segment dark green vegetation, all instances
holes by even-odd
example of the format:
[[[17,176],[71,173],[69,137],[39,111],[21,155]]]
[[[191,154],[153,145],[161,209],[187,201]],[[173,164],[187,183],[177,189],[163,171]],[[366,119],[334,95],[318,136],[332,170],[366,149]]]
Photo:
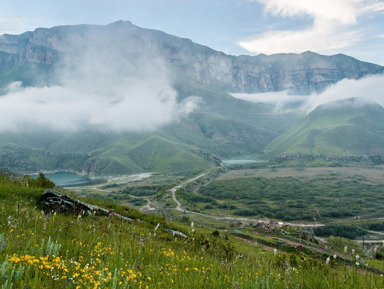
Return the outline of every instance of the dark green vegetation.
[[[372,178],[357,173],[353,173],[353,169],[343,168],[344,172],[335,170],[323,168],[314,169],[308,172],[293,169],[290,176],[284,176],[285,170],[279,177],[279,169],[270,171],[269,176],[257,175],[258,170],[239,172],[235,174],[231,172],[191,192],[182,194],[183,198],[203,210],[217,210],[227,214],[239,216],[263,218],[264,217],[288,221],[324,222],[334,219],[364,216],[382,215],[382,205],[384,201],[384,182],[379,176],[382,171],[373,169],[360,172],[364,174],[371,174]],[[267,172],[267,168],[261,171]]]
[[[0,178],[0,197],[2,201],[0,208],[0,263],[0,281],[2,288],[60,288],[71,287],[79,289],[87,288],[279,288],[380,288],[384,286],[381,274],[382,261],[374,259],[375,255],[357,244],[343,239],[330,240],[326,248],[320,244],[299,240],[291,228],[289,236],[278,235],[279,230],[265,231],[256,231],[252,228],[220,230],[200,227],[196,221],[193,225],[171,221],[155,215],[144,215],[133,209],[120,206],[114,203],[88,199],[87,201],[131,218],[131,222],[120,219],[116,215],[109,216],[45,213],[40,208],[39,199],[44,188],[39,187],[36,183],[27,185],[27,180],[21,177],[12,178],[4,174]],[[348,245],[347,253],[341,249]],[[355,258],[355,253],[365,260]],[[376,255],[380,257],[380,250]],[[185,238],[179,234],[185,234]]]
[[[355,239],[359,237],[361,237],[367,234],[368,232],[360,227],[356,226],[345,225],[339,224],[331,224],[333,225],[328,225],[321,227],[316,227],[314,231],[317,236],[324,237],[334,236],[337,237],[337,236],[342,237],[349,239]]]

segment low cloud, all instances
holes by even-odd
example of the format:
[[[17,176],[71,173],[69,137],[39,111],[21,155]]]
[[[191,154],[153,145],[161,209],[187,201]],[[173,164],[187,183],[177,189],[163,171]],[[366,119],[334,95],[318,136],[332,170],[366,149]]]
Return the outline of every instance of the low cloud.
[[[368,102],[375,102],[384,107],[384,85],[383,87],[384,79],[384,74],[378,75],[370,76],[357,80],[345,79],[331,86],[325,91],[323,93],[311,95],[308,100],[302,108],[305,111],[310,112],[318,106],[330,102],[344,99],[353,98],[358,98],[362,101],[359,103]]]
[[[307,100],[309,96],[303,95],[293,95],[288,93],[288,91],[279,91],[281,92],[276,92],[256,93],[252,94],[242,93],[232,93],[231,95],[236,98],[245,100],[250,102],[263,103],[271,104],[275,105],[277,111],[279,110],[288,105],[288,106],[293,103],[301,103]]]
[[[67,51],[57,68],[56,75],[59,84],[51,87],[31,87],[23,88],[20,83],[13,83],[8,88],[8,93],[0,97],[0,132],[26,130],[77,131],[89,129],[118,132],[129,131],[151,131],[176,121],[193,110],[198,102],[197,97],[190,97],[179,103],[166,63],[152,51],[148,51],[129,42],[114,42],[115,38],[98,39],[94,38],[83,41],[71,51]],[[71,43],[76,43],[77,39]]]
[[[295,108],[297,103],[302,103],[296,110],[302,113],[308,113],[320,105],[344,99],[357,98],[360,100],[354,103],[357,104],[375,102],[384,107],[384,74],[372,75],[357,80],[347,79],[342,80],[335,84],[330,86],[323,93],[315,93],[309,96],[307,95],[294,95],[290,94],[286,91],[261,93],[252,94],[238,93],[231,94],[233,97],[252,102],[260,102],[275,105],[276,112],[284,112],[291,111],[293,103]]]

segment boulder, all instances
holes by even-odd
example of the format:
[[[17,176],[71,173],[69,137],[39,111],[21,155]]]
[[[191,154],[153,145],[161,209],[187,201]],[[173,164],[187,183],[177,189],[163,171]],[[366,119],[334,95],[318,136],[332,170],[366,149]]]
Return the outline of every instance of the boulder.
[[[71,197],[63,194],[55,190],[48,189],[43,192],[40,200],[43,210],[48,213],[49,212],[70,213],[78,215],[80,214],[87,215],[102,215],[111,217],[112,215],[117,217],[128,221],[132,221],[132,219],[126,217],[104,208],[86,203]]]

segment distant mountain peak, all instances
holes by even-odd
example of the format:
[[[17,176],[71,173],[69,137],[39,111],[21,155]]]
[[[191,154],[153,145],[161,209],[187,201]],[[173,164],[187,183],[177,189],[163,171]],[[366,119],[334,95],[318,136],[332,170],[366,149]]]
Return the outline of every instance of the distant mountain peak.
[[[6,65],[18,65],[24,63],[38,63],[54,65],[61,53],[71,46],[87,40],[87,35],[93,35],[94,45],[97,45],[98,36],[110,34],[110,43],[125,41],[136,47],[139,51],[149,48],[165,60],[180,73],[204,84],[213,86],[233,93],[252,93],[281,91],[286,90],[294,94],[309,94],[313,92],[320,92],[330,85],[346,78],[351,79],[357,79],[370,74],[384,73],[384,67],[369,63],[359,61],[351,57],[340,54],[332,56],[325,56],[309,51],[299,54],[282,54],[249,56],[245,55],[237,56],[232,56],[195,43],[190,40],[170,35],[161,31],[140,28],[129,21],[120,20],[105,26],[95,25],[78,25],[53,27],[49,29],[41,28],[27,34],[0,38],[0,69]],[[77,35],[76,41],[73,41],[73,35]],[[99,37],[101,42],[104,37]]]

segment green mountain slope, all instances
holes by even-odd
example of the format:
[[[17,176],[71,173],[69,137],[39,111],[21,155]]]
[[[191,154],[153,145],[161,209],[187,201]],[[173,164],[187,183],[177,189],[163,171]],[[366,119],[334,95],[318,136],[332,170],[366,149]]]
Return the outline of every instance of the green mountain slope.
[[[280,154],[319,154],[343,156],[354,156],[384,154],[384,108],[377,104],[373,103],[365,103],[361,100],[353,98],[329,103],[318,107],[313,111],[299,124],[284,133],[268,145],[267,157],[273,157]]]
[[[103,50],[103,69],[115,61],[114,56],[130,59],[140,56],[150,59],[159,56],[164,62],[171,86],[176,90],[179,103],[191,95],[200,98],[199,107],[187,116],[155,132],[135,133],[108,133],[94,130],[65,133],[50,132],[4,133],[0,134],[0,163],[16,170],[27,171],[71,169],[78,171],[107,174],[116,174],[149,171],[196,171],[218,164],[220,158],[229,158],[244,155],[262,153],[270,142],[269,155],[294,152],[338,154],[342,155],[382,153],[380,135],[377,140],[375,134],[382,131],[380,123],[366,118],[366,114],[347,115],[343,112],[306,121],[280,137],[278,136],[297,124],[298,116],[291,114],[276,114],[272,105],[248,102],[234,98],[225,91],[242,92],[258,92],[287,90],[305,94],[311,91],[320,91],[328,85],[345,78],[357,79],[369,74],[381,73],[384,67],[362,62],[344,55],[324,56],[309,52],[301,54],[281,54],[270,56],[230,56],[184,39],[158,31],[140,28],[129,22],[120,21],[106,26],[85,25],[56,27],[49,29],[42,28],[19,35],[2,35],[0,39],[0,94],[4,94],[9,83],[13,81],[22,81],[24,86],[60,85],[63,80],[59,76],[63,67],[70,70],[72,64],[65,65],[66,59],[81,59],[90,42]],[[144,60],[144,66],[152,64]],[[137,68],[143,64],[139,60]]]
[[[115,133],[92,130],[61,133],[49,131],[34,131],[27,133],[2,133],[0,140],[0,163],[13,169],[26,172],[44,170],[70,170],[101,174],[127,174],[147,171],[188,172],[206,169],[220,163],[220,158],[224,158],[247,154],[260,153],[268,143],[289,126],[288,116],[275,114],[271,105],[251,103],[234,98],[221,90],[204,85],[184,77],[177,77],[175,84],[180,101],[191,95],[199,96],[200,102],[199,107],[192,113],[181,119],[157,131],[137,133],[129,132]]]

